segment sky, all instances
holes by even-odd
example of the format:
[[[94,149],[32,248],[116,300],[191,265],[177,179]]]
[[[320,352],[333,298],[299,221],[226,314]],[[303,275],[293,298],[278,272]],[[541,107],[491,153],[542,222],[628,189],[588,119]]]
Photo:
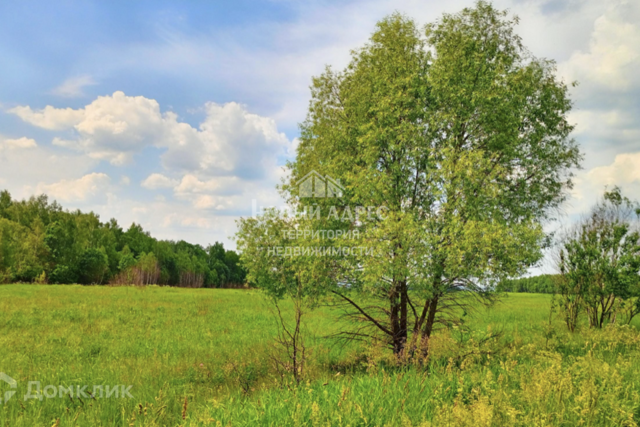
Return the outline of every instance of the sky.
[[[0,80],[0,186],[19,199],[43,193],[70,209],[93,210],[104,220],[114,217],[125,228],[135,221],[158,238],[184,240],[205,245],[217,241],[234,248],[235,219],[252,214],[252,205],[265,206],[281,204],[275,186],[286,173],[285,162],[294,157],[300,122],[304,121],[310,96],[310,81],[329,65],[340,70],[348,64],[351,50],[364,45],[379,19],[397,11],[413,19],[421,26],[472,5],[472,1],[395,0],[347,1],[218,1],[214,2],[120,1],[24,1],[0,2]],[[546,226],[552,231],[587,211],[606,186],[619,185],[627,196],[640,200],[640,0],[498,0],[492,4],[521,18],[517,31],[533,55],[557,61],[557,74],[566,82],[579,82],[570,92],[575,105],[569,117],[585,159],[559,221]]]

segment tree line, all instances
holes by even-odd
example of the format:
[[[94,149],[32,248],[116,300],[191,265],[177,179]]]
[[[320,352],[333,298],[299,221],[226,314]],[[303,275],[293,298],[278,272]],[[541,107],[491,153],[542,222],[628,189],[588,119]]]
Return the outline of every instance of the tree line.
[[[551,294],[555,292],[556,288],[555,280],[558,276],[554,275],[546,274],[537,276],[502,280],[496,287],[496,291],[503,292],[528,293],[538,293]]]
[[[238,254],[217,242],[206,247],[182,241],[157,240],[135,222],[126,231],[113,219],[102,223],[97,213],[65,210],[56,201],[50,202],[46,195],[35,196],[25,200],[13,200],[8,191],[1,191],[0,196],[0,283],[26,282],[30,283],[83,284],[154,284],[187,287],[226,287],[245,283],[245,272],[239,262]]]

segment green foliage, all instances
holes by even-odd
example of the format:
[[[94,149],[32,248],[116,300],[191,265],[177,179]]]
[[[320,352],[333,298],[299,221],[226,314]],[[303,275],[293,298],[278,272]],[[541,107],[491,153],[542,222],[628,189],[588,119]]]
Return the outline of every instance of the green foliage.
[[[579,164],[580,153],[569,135],[572,129],[566,118],[571,106],[566,85],[556,77],[553,61],[532,57],[514,31],[517,20],[481,1],[474,7],[443,17],[421,33],[413,21],[396,13],[382,20],[366,45],[354,51],[349,66],[339,73],[329,68],[313,80],[310,107],[302,129],[296,160],[290,164],[291,177],[282,187],[285,200],[299,212],[319,209],[321,218],[304,226],[316,230],[358,231],[359,238],[350,242],[325,242],[326,246],[343,243],[365,249],[365,255],[345,256],[333,265],[333,287],[326,287],[352,306],[355,313],[400,354],[408,342],[427,340],[437,323],[443,323],[442,311],[454,304],[459,290],[470,290],[482,295],[502,278],[520,275],[541,258],[541,249],[547,242],[541,224],[565,198],[571,183],[571,169]],[[344,188],[342,198],[301,198],[298,183],[312,171],[338,179]],[[334,207],[351,213],[370,207],[383,211],[385,215],[359,215],[358,219],[330,215]],[[379,301],[369,310],[353,306],[347,293],[364,294]]]
[[[638,297],[640,297],[640,229],[638,225],[638,205],[622,195],[619,188],[615,187],[610,191],[606,191],[601,201],[597,203],[589,216],[584,219],[565,236],[558,258],[558,267],[561,272],[559,286],[563,307],[577,310],[582,307],[588,316],[590,326],[601,328],[607,322],[615,322],[619,312],[628,322],[639,313]],[[569,317],[577,316],[577,312]]]
[[[304,218],[291,216],[283,216],[274,210],[267,210],[264,214],[254,218],[243,218],[238,221],[237,243],[242,255],[242,261],[248,272],[247,278],[249,282],[262,289],[271,297],[275,299],[289,298],[304,299],[310,304],[320,295],[324,294],[334,283],[331,266],[331,257],[297,256],[275,256],[275,250],[291,244],[285,234],[291,230],[303,229],[308,226],[310,221]],[[297,239],[295,243],[299,247],[312,247],[320,242],[309,239]]]
[[[136,264],[136,260],[134,255],[126,244],[120,253],[120,258],[118,266],[119,271],[125,271]]]
[[[78,265],[80,282],[83,284],[102,284],[108,269],[108,260],[106,254],[99,249],[89,248],[82,253],[79,259]]]
[[[76,271],[66,265],[58,264],[53,270],[50,274],[49,282],[53,284],[74,284],[78,282],[78,275]]]
[[[507,292],[543,293],[552,294],[556,291],[556,276],[546,274],[537,276],[514,279],[505,279],[499,282],[499,283],[496,287],[496,291]]]
[[[14,201],[6,190],[0,193],[0,283],[46,281],[50,283],[76,283],[161,284],[179,286],[200,286],[215,287],[244,285],[245,273],[238,261],[238,255],[233,251],[226,251],[219,242],[207,248],[185,242],[157,241],[137,223],[124,232],[115,219],[103,224],[96,214],[64,211],[56,202],[50,203],[44,195],[21,201]]]

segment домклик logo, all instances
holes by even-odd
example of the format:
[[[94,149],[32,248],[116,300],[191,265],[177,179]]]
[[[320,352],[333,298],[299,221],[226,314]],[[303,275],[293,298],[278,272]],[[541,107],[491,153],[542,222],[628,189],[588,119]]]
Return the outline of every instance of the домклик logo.
[[[0,381],[7,383],[10,387],[14,389],[17,388],[17,381],[6,374],[2,372],[0,372]],[[3,404],[9,401],[11,398],[16,392],[15,390],[10,390],[5,392],[3,397],[0,394],[0,404]]]

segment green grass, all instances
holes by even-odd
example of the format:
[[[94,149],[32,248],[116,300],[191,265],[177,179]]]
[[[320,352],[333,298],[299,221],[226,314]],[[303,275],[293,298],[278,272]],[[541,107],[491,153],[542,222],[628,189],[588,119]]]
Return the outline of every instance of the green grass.
[[[184,397],[188,397],[192,409],[205,405],[208,399],[226,394],[238,387],[234,379],[245,366],[233,368],[229,363],[245,361],[255,373],[258,387],[269,368],[264,355],[277,330],[268,306],[259,292],[243,290],[196,290],[172,288],[162,288],[9,285],[0,287],[0,370],[19,382],[18,394],[0,410],[0,425],[15,426],[51,425],[58,417],[77,419],[77,425],[125,425],[122,413],[129,414],[138,403],[155,402],[160,397],[166,415],[163,419],[176,422],[181,414]],[[28,381],[40,381],[42,385],[89,386],[89,392],[93,385],[132,385],[133,399],[108,399],[82,402],[69,399],[17,400],[26,394]],[[319,311],[313,314],[310,330],[313,335],[332,328],[333,320]]]
[[[322,337],[340,327],[328,308],[310,312],[307,324],[311,354],[309,381],[296,388],[276,377],[268,357],[277,328],[267,303],[258,291],[160,288],[0,285],[0,370],[18,381],[17,395],[0,408],[0,426],[223,426],[348,425],[352,426],[503,425],[635,425],[640,419],[640,338],[637,319],[631,327],[568,334],[556,316],[549,327],[550,295],[509,294],[497,305],[467,317],[472,333],[442,332],[433,340],[433,355],[427,367],[396,367],[387,353],[379,348],[341,347]],[[80,399],[60,398],[23,400],[29,381],[61,386],[131,385],[132,399]],[[502,335],[479,347],[480,338],[498,330]],[[0,384],[0,395],[11,389],[5,384]]]

